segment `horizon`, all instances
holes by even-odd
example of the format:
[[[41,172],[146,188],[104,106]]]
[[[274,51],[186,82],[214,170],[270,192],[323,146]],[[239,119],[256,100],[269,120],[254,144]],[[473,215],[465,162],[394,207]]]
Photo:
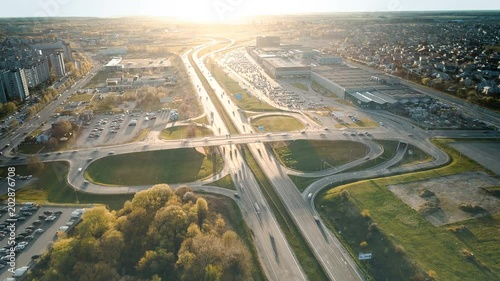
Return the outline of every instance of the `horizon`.
[[[44,18],[48,17],[61,18],[106,18],[147,17],[170,18],[180,20],[204,22],[215,22],[232,21],[245,18],[265,16],[300,15],[360,13],[376,13],[433,12],[495,12],[500,11],[500,3],[492,3],[486,0],[479,0],[472,3],[434,3],[430,0],[422,0],[417,3],[403,0],[361,0],[354,3],[348,3],[340,1],[316,0],[311,0],[306,3],[299,1],[287,2],[275,1],[271,2],[263,0],[248,1],[238,0],[212,0],[208,1],[192,0],[185,0],[174,5],[166,1],[144,0],[140,2],[132,0],[112,0],[101,3],[97,0],[80,1],[76,0],[19,0],[21,1],[3,3],[0,18]]]

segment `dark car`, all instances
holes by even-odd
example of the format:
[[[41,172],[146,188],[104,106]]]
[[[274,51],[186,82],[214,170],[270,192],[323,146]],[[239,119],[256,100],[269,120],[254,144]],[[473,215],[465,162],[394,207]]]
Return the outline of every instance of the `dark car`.
[[[35,222],[34,220],[32,224],[34,225],[38,225],[42,223],[42,221],[40,220],[35,220]]]
[[[51,211],[44,211],[44,215],[48,216],[53,214],[53,212]]]
[[[41,255],[33,255],[31,258],[32,260],[40,258]]]
[[[41,219],[41,220],[46,218],[48,216],[44,215],[39,215],[38,218]]]
[[[62,211],[55,211],[54,214],[58,215],[62,214]]]
[[[25,216],[30,216],[34,214],[31,212],[23,212],[22,215]]]
[[[25,221],[26,219],[26,217],[22,216],[16,219],[19,221]]]

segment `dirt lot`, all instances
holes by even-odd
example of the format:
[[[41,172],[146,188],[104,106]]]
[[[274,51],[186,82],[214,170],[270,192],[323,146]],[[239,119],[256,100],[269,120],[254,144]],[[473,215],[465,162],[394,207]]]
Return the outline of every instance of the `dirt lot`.
[[[468,172],[464,173],[428,180],[388,186],[389,189],[404,202],[414,209],[418,211],[430,222],[436,226],[457,222],[485,215],[487,213],[481,213],[475,214],[463,211],[459,207],[460,203],[470,204],[481,207],[491,214],[500,214],[500,199],[487,194],[481,187],[500,186],[500,180],[492,177],[482,172]],[[427,201],[427,206],[432,206],[436,207],[422,213],[422,208]],[[427,196],[422,197],[421,191],[424,189],[428,190]]]

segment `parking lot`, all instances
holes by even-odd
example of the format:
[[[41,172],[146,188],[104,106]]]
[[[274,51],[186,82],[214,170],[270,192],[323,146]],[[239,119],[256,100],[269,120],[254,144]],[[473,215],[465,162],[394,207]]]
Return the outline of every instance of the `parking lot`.
[[[144,129],[150,128],[161,125],[167,125],[172,114],[169,110],[165,109],[153,112],[133,113],[126,114],[104,115],[97,115],[90,121],[84,124],[79,139],[76,141],[75,148],[86,148],[107,145],[123,144],[132,140]]]
[[[42,206],[36,209],[33,209],[21,211],[22,204],[16,207],[16,213],[19,217],[16,222],[11,222],[15,224],[16,244],[21,245],[26,244],[23,246],[18,246],[18,251],[15,255],[15,268],[33,265],[32,258],[42,254],[46,251],[48,246],[55,241],[57,232],[61,226],[69,227],[76,222],[71,219],[71,214],[76,208],[51,206],[51,207]],[[4,280],[5,278],[12,277],[12,273],[8,271],[10,265],[8,264],[10,257],[6,256],[11,253],[0,248],[0,280]],[[10,231],[7,227],[0,226],[0,232],[2,237],[0,240],[0,247],[5,247],[9,248],[14,245],[8,246]],[[0,225],[10,225],[12,224],[5,221],[10,219],[5,207],[0,205],[1,214],[0,221]]]

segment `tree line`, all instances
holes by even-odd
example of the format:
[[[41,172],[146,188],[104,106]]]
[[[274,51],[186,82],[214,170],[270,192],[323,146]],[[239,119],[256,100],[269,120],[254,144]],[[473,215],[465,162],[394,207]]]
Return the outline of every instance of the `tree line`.
[[[48,252],[42,256],[37,266],[30,272],[27,280],[42,281],[56,280],[67,281],[141,281],[152,280],[157,281],[176,280],[185,281],[250,280],[252,269],[250,253],[236,233],[229,229],[221,215],[211,211],[205,199],[196,195],[188,187],[180,187],[174,191],[167,185],[161,184],[144,191],[138,192],[131,201],[127,201],[121,210],[111,212],[102,206],[91,208],[84,213],[81,221],[69,235],[63,234]]]

